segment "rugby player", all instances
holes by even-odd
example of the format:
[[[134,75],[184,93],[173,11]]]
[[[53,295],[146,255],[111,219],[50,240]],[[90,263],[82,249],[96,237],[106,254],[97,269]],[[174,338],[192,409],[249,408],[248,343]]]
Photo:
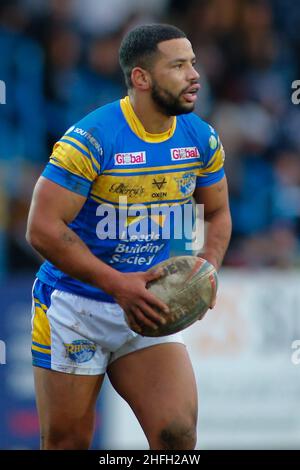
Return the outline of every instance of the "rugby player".
[[[197,408],[197,390],[192,366],[180,333],[165,337],[149,338],[133,332],[130,325],[138,329],[144,324],[156,329],[163,321],[162,312],[168,307],[146,289],[147,282],[162,276],[158,270],[151,274],[146,271],[169,256],[170,240],[161,235],[166,217],[151,214],[151,208],[157,205],[190,204],[192,198],[205,206],[205,219],[209,222],[205,250],[201,255],[219,269],[230,238],[231,227],[226,178],[223,167],[224,151],[216,131],[193,112],[199,89],[199,75],[195,67],[195,56],[190,42],[182,31],[171,25],[154,24],[139,26],[126,34],[120,48],[120,62],[128,89],[127,97],[97,109],[73,125],[55,145],[50,160],[35,187],[28,221],[27,240],[46,260],[40,268],[33,288],[32,351],[37,405],[40,423],[42,449],[88,449],[91,443],[94,427],[96,401],[106,372],[116,391],[128,402],[142,427],[151,449],[194,449],[196,442]],[[142,206],[142,213],[127,211],[129,205]],[[144,225],[151,221],[151,228],[145,233],[135,227]]]

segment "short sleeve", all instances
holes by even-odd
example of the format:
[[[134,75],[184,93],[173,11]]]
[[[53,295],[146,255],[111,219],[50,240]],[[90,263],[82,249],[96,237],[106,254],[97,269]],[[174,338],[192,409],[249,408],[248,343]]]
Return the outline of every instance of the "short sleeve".
[[[204,156],[204,162],[196,181],[196,187],[207,186],[214,184],[221,180],[225,176],[224,166],[225,154],[223,146],[218,135],[214,129],[209,125],[210,133],[208,139]]]
[[[47,178],[66,188],[83,196],[87,196],[94,181],[101,174],[101,159],[103,152],[102,147],[98,140],[94,135],[91,130],[85,130],[80,127],[72,126],[54,146],[52,154],[48,163],[42,175]]]

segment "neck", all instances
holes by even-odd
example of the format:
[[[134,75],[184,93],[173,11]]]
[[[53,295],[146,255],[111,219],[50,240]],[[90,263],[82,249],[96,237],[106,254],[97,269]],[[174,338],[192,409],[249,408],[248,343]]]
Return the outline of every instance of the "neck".
[[[142,93],[138,95],[134,91],[129,91],[128,95],[130,99],[131,104],[135,113],[143,125],[146,132],[153,134],[157,134],[162,133],[168,131],[172,127],[174,116],[167,116],[160,112],[151,98],[148,94]]]

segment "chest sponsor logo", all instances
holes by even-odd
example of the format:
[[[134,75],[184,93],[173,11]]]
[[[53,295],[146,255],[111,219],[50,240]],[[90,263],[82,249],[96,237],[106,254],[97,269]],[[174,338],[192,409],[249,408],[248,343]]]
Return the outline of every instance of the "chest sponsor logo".
[[[174,148],[170,150],[171,154],[171,157],[172,161],[185,160],[197,158],[201,157],[200,156],[199,152],[197,147],[186,147],[182,148]]]
[[[193,173],[186,173],[179,178],[175,178],[179,190],[183,196],[187,196],[192,195],[195,189],[196,185],[196,175]]]
[[[152,182],[152,185],[156,187],[157,189],[161,190],[163,187],[167,182],[165,177],[161,178],[163,179],[154,178]]]
[[[128,196],[129,197],[136,197],[141,196],[145,193],[145,189],[141,186],[135,185],[137,186],[130,186],[130,184],[120,183],[113,183],[110,188],[109,191],[111,193]]]
[[[115,154],[114,157],[114,162],[116,166],[134,165],[145,164],[146,162],[146,152],[144,151],[139,151],[141,152],[120,153]]]
[[[161,178],[155,178],[152,180],[152,184],[153,188],[156,188],[156,192],[155,190],[152,194],[153,199],[154,198],[159,198],[161,199],[167,196],[167,192],[163,191],[162,190],[167,183],[167,181],[165,177]]]

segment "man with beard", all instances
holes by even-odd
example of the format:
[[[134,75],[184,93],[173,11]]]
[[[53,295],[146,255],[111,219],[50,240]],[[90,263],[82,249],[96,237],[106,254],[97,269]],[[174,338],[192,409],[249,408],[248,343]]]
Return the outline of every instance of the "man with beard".
[[[152,449],[192,449],[196,446],[197,394],[195,380],[189,357],[180,334],[163,337],[145,337],[132,331],[130,326],[137,330],[144,324],[156,329],[164,320],[162,314],[168,307],[146,289],[146,283],[161,276],[161,272],[148,273],[150,267],[169,257],[170,240],[162,232],[165,219],[150,212],[158,203],[165,206],[190,204],[192,198],[205,205],[205,219],[209,221],[205,251],[201,255],[219,269],[229,241],[231,228],[226,179],[223,168],[224,152],[216,131],[193,113],[199,85],[192,46],[182,31],[170,25],[155,24],[137,27],[125,36],[120,47],[120,61],[128,88],[128,97],[96,110],[71,127],[54,147],[50,160],[36,186],[29,217],[27,239],[46,260],[38,272],[33,291],[32,348],[36,393],[41,430],[41,448],[46,449],[88,449],[92,439],[96,400],[106,372],[117,392],[128,402],[140,423]],[[142,209],[124,213],[127,205]]]

